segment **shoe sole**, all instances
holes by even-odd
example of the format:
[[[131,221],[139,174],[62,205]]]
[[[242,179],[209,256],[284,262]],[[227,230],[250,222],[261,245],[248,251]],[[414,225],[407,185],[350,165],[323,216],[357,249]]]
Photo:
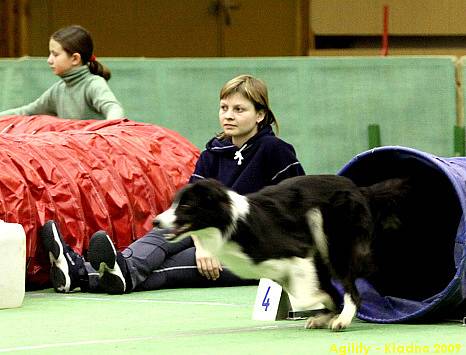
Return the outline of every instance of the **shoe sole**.
[[[113,243],[109,237],[106,233],[102,231],[98,231],[91,237],[89,245],[88,255],[89,261],[95,270],[99,270],[101,263],[105,263],[109,268],[114,268],[116,261],[116,250]]]
[[[94,234],[90,241],[88,253],[88,257],[92,267],[98,272],[100,277],[99,284],[104,291],[110,294],[124,294],[126,287],[126,283],[121,270],[116,260],[117,252],[109,236],[104,232],[99,231]]]
[[[117,295],[118,294],[124,294],[126,286],[124,280],[123,276],[120,270],[120,276],[118,276],[113,273],[104,271],[103,275],[102,276],[99,281],[99,284],[102,290],[103,290],[109,294]]]
[[[51,265],[50,274],[50,278],[53,286],[56,292],[66,293],[70,291],[71,284],[71,280],[69,276],[69,268],[67,260],[66,260],[63,248],[63,243],[55,223],[51,222],[47,222],[42,229],[46,230],[48,228],[52,229],[48,233],[42,232],[41,234],[44,246],[49,253],[49,257]],[[49,238],[50,234],[54,237]]]

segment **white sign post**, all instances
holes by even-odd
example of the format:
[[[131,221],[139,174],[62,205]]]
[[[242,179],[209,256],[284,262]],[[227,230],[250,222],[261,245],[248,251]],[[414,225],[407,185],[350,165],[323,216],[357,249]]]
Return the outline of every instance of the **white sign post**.
[[[262,278],[259,283],[256,295],[256,298],[253,311],[253,320],[276,320],[285,319],[288,317],[288,313],[290,309],[290,303],[286,292],[284,292],[281,286],[277,283],[269,279]]]

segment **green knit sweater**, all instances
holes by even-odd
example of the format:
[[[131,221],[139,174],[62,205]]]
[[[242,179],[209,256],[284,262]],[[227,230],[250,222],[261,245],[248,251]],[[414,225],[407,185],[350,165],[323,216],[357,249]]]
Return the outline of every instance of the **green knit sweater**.
[[[61,80],[53,85],[41,95],[38,99],[31,103],[20,107],[0,112],[0,116],[11,115],[33,115],[40,114],[57,116],[61,118],[84,119],[116,119],[124,117],[124,112],[121,106],[110,89],[105,79],[97,75],[91,74],[87,65],[84,65],[71,70],[61,76]]]

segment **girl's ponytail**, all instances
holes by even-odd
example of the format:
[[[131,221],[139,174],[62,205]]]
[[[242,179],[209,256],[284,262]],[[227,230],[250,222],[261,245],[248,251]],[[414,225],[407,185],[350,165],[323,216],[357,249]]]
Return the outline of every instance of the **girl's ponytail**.
[[[71,55],[78,52],[81,56],[82,65],[88,65],[89,69],[91,73],[102,77],[106,80],[110,80],[111,74],[109,69],[98,61],[97,61],[93,52],[93,42],[90,33],[84,27],[77,25],[72,25],[60,29],[53,34],[52,34],[51,38],[58,42],[67,53]]]
[[[103,77],[104,79],[108,81],[111,77],[111,73],[110,69],[106,66],[102,64],[94,58],[94,60],[89,60],[88,64],[90,72],[93,74]]]

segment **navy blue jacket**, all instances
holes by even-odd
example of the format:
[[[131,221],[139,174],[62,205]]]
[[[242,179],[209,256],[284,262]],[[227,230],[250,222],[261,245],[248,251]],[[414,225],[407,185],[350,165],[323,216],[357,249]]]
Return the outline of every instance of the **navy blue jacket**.
[[[206,148],[201,154],[197,162],[194,172],[191,177],[190,182],[205,178],[214,178],[238,193],[243,194],[255,192],[268,185],[276,184],[287,178],[305,174],[302,166],[298,160],[293,146],[276,137],[270,125],[267,125],[240,148],[236,146],[228,139],[221,140],[214,138],[207,143]]]

